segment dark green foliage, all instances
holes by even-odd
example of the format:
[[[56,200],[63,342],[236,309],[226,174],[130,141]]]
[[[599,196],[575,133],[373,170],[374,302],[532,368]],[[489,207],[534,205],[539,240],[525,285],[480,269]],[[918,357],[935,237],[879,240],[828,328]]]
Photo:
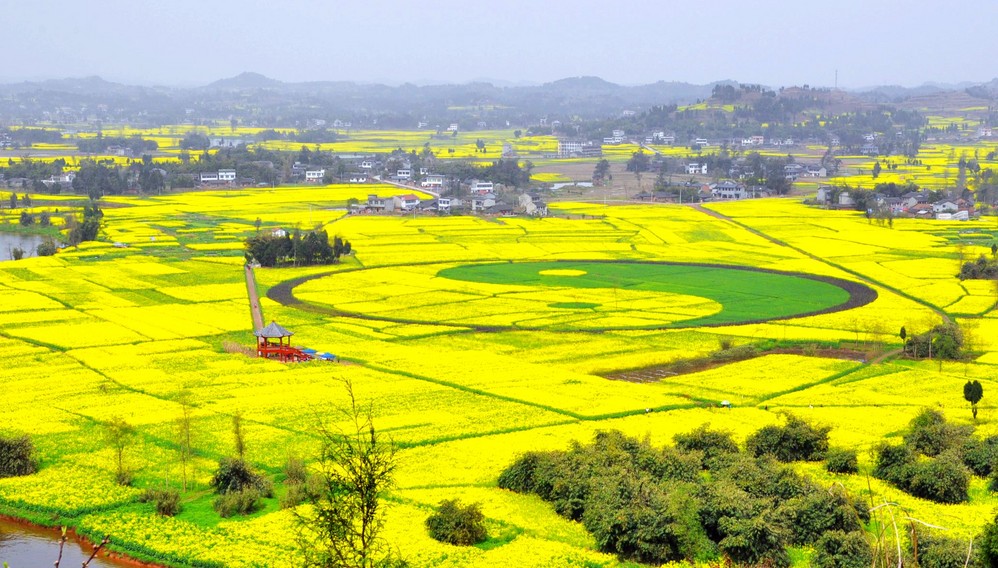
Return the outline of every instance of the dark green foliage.
[[[581,521],[602,551],[615,553],[623,559],[647,563],[688,560],[710,561],[721,551],[736,563],[761,563],[781,567],[790,564],[785,547],[792,542],[809,545],[825,532],[833,530],[850,531],[863,526],[865,509],[840,493],[820,489],[770,456],[755,457],[738,451],[728,435],[703,428],[676,438],[678,447],[655,450],[650,444],[615,432],[598,432],[590,445],[575,444],[566,452],[531,452],[520,457],[501,474],[499,484],[503,488],[534,493],[551,502],[561,515]]]
[[[739,453],[739,449],[729,432],[718,431],[709,429],[709,425],[705,424],[700,427],[686,434],[678,434],[674,436],[674,441],[677,448],[684,452],[700,452],[703,456],[704,465],[723,455]]]
[[[461,546],[468,546],[485,541],[488,537],[483,515],[477,503],[462,505],[459,499],[441,501],[438,510],[429,516],[425,523],[431,537],[439,541]]]
[[[37,471],[37,465],[34,456],[34,447],[29,435],[6,437],[0,436],[0,478],[29,475]]]
[[[145,491],[140,498],[140,502],[149,502],[153,503],[158,514],[165,516],[174,516],[181,511],[180,498],[180,491],[171,488],[163,489],[154,489],[150,488]]]
[[[908,445],[895,445],[881,444],[875,451],[875,465],[873,473],[874,477],[888,482],[899,487],[906,487],[912,475],[911,469],[918,457]]]
[[[246,462],[240,459],[227,457],[220,460],[218,469],[209,484],[219,495],[240,492],[252,489],[260,495],[268,497],[272,495],[272,487],[270,481],[261,475],[253,471]]]
[[[958,276],[960,280],[973,279],[994,279],[998,278],[998,262],[992,259],[988,259],[985,255],[980,255],[976,261],[969,261],[964,263]]]
[[[47,239],[39,244],[36,249],[36,253],[39,257],[50,256],[55,255],[57,251],[57,246],[55,242],[51,239]]]
[[[825,453],[826,469],[830,473],[853,474],[858,472],[858,465],[857,454],[855,450],[839,449],[834,448],[829,450]]]
[[[775,516],[790,536],[792,544],[803,545],[814,542],[828,531],[839,531],[846,532],[862,530],[862,522],[851,500],[840,492],[818,490],[805,495],[785,501],[776,510]]]
[[[811,568],[867,568],[872,565],[872,550],[867,536],[862,532],[854,531],[850,532],[836,531],[829,531],[821,536],[815,544],[815,552],[811,559]]]
[[[958,359],[962,356],[963,336],[959,327],[954,324],[939,324],[926,333],[915,335],[910,334],[905,344],[905,352],[909,355],[918,358]]]
[[[977,405],[983,397],[983,388],[981,384],[977,379],[973,381],[968,381],[964,386],[964,399],[971,403],[973,416],[976,421],[978,409]]]
[[[800,461],[814,461],[822,459],[824,453],[828,448],[828,433],[831,427],[816,427],[792,415],[787,415],[787,423],[783,426],[768,426],[764,427],[749,437],[746,442],[747,450],[755,456],[760,456],[768,454],[783,462]]]
[[[719,549],[735,563],[746,565],[763,565],[776,568],[784,568],[790,565],[790,559],[786,549],[787,542],[785,534],[772,522],[760,515],[750,519],[739,519],[725,518],[721,520],[721,529],[726,535],[719,543]]]
[[[22,211],[20,215],[19,221],[20,225],[25,226],[32,226],[35,222],[35,217],[27,211]]]
[[[248,256],[258,262],[261,266],[270,267],[281,265],[305,266],[327,264],[337,261],[341,255],[351,253],[351,244],[337,236],[331,245],[326,230],[310,231],[303,234],[297,230],[290,234],[281,237],[270,234],[257,235],[247,239],[245,245]]]
[[[942,503],[958,503],[968,499],[969,473],[957,451],[948,451],[933,459],[919,461],[913,450],[908,446],[895,446],[883,445],[877,451],[877,461],[873,476],[882,479],[916,496]]]
[[[986,568],[998,568],[998,513],[994,518],[983,527],[978,545],[978,558],[981,565]]]
[[[256,511],[262,506],[261,498],[262,496],[258,490],[251,488],[241,490],[233,491],[218,495],[213,502],[213,508],[221,517],[226,518],[236,515],[246,515]]]
[[[904,436],[905,442],[917,452],[929,456],[936,456],[950,448],[961,448],[973,431],[972,426],[963,426],[947,423],[944,416],[939,411],[931,409],[925,409],[909,423],[909,430]]]
[[[918,567],[923,568],[966,568],[970,549],[970,542],[942,536],[921,527],[917,532],[918,558]],[[969,559],[969,567],[979,566],[972,554]],[[975,543],[976,548],[979,543]]]
[[[664,485],[656,484],[649,479],[636,478],[621,469],[602,478],[603,483],[595,484],[588,498],[582,520],[584,526],[593,534],[600,550],[615,553],[625,559],[651,563],[695,558],[709,552],[713,547],[700,524],[696,500],[691,498],[692,487],[682,483]]]
[[[103,217],[103,213],[95,201],[84,207],[82,222],[73,216],[68,216],[66,225],[69,230],[67,240],[70,245],[77,245],[82,242],[96,240],[98,234],[100,230]]]
[[[969,474],[960,457],[956,452],[951,451],[945,453],[934,459],[917,463],[907,490],[913,495],[941,503],[959,503],[968,500]]]
[[[972,473],[978,476],[987,477],[993,472],[996,459],[998,459],[998,436],[991,436],[983,440],[971,437],[964,444],[962,450],[964,464],[970,469]]]

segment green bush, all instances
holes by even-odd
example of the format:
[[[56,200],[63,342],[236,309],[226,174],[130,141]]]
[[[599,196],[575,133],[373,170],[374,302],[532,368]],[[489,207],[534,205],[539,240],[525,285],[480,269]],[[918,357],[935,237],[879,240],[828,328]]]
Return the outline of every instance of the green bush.
[[[858,465],[857,452],[854,450],[840,449],[830,449],[825,453],[826,469],[829,473],[854,474],[858,472]]]
[[[940,536],[923,529],[918,531],[918,567],[923,568],[963,568],[967,565],[968,555],[971,551],[969,541],[961,541],[956,539]],[[976,559],[970,555],[969,568],[977,565]],[[975,542],[975,547],[980,545]]]
[[[24,436],[4,437],[0,436],[0,478],[29,475],[37,471],[37,465],[34,456],[34,446],[29,436]]]
[[[56,254],[57,250],[57,246],[55,242],[51,239],[47,239],[36,247],[36,252],[37,256],[41,257],[48,256],[52,256]]]
[[[840,531],[829,531],[821,536],[815,544],[815,552],[811,559],[811,568],[867,568],[872,565],[873,557],[871,546],[867,537],[863,532],[855,531],[846,532]]]
[[[916,461],[916,454],[906,445],[889,445],[885,443],[878,446],[875,451],[875,465],[873,473],[874,477],[888,482],[902,488],[907,487],[913,473],[912,469]]]
[[[775,568],[785,568],[790,565],[790,558],[786,548],[786,535],[761,515],[750,519],[737,519],[725,518],[721,520],[721,530],[726,535],[718,544],[720,551],[736,564],[747,565],[762,565]]]
[[[998,568],[998,513],[994,518],[983,527],[978,546],[978,554],[977,558],[980,564],[986,568]]]
[[[774,517],[778,519],[788,533],[793,544],[802,545],[815,542],[824,534],[830,531],[850,532],[863,529],[862,522],[852,501],[840,492],[818,490],[803,496],[785,501],[776,510]]]
[[[477,502],[463,506],[459,499],[441,501],[438,510],[432,514],[426,519],[425,523],[431,537],[438,541],[461,546],[468,546],[485,541],[488,537],[483,515]]]
[[[943,454],[934,459],[917,463],[913,469],[913,474],[908,485],[908,491],[913,495],[941,503],[960,503],[968,500],[969,473],[958,454],[951,451]]]
[[[679,450],[686,452],[700,452],[703,456],[703,463],[707,466],[717,458],[724,455],[737,454],[740,450],[729,432],[710,430],[709,425],[705,424],[687,434],[678,434],[674,436],[674,442]]]
[[[904,437],[905,442],[917,452],[929,456],[935,456],[949,449],[962,447],[970,437],[973,431],[972,426],[961,426],[947,423],[944,416],[939,411],[932,409],[925,409],[909,423],[909,430]]]
[[[258,490],[251,488],[240,490],[235,490],[220,494],[215,499],[213,503],[213,508],[221,517],[226,518],[237,515],[247,515],[261,508],[262,504],[261,500],[262,496]]]
[[[994,465],[997,458],[998,460],[998,436],[991,436],[983,440],[971,437],[964,444],[962,453],[964,463],[976,476],[986,477],[991,475],[994,470]]]
[[[150,488],[145,491],[140,498],[140,502],[149,502],[153,503],[158,514],[171,517],[176,515],[181,511],[180,494],[178,490],[170,488],[164,489],[154,489]]]
[[[828,433],[831,427],[816,427],[792,415],[787,415],[787,423],[783,426],[767,426],[762,428],[748,438],[746,444],[748,451],[756,456],[771,455],[781,462],[804,461],[814,461],[822,459],[824,453],[828,448]]]
[[[219,463],[219,468],[209,483],[219,495],[224,494],[243,491],[251,489],[263,496],[268,497],[272,496],[272,486],[270,481],[263,476],[253,471],[245,461],[235,458],[222,458]]]

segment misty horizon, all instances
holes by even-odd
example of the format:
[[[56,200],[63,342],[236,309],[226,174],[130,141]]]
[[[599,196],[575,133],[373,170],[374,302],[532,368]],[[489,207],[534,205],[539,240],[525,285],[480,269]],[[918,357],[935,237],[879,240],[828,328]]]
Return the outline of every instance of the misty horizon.
[[[624,7],[591,0],[554,0],[541,5],[515,0],[500,7],[480,4],[451,7],[379,0],[330,4],[298,0],[274,5],[258,0],[199,3],[189,0],[175,0],[169,4],[136,4],[118,0],[104,0],[91,8],[57,17],[65,6],[53,0],[6,5],[7,44],[24,50],[25,57],[11,58],[0,73],[0,83],[94,76],[131,85],[192,87],[251,71],[283,82],[340,81],[360,83],[438,85],[486,81],[499,85],[538,85],[569,77],[594,76],[625,87],[662,81],[707,84],[727,79],[770,87],[804,85],[854,90],[872,86],[918,87],[929,84],[987,83],[996,73],[981,66],[972,54],[992,52],[998,40],[988,27],[998,16],[998,5],[984,0],[972,0],[961,6],[960,37],[973,40],[973,50],[938,26],[940,5],[923,0],[899,6],[844,0],[834,7],[763,0],[753,5],[729,1],[715,3],[709,12],[642,0]]]

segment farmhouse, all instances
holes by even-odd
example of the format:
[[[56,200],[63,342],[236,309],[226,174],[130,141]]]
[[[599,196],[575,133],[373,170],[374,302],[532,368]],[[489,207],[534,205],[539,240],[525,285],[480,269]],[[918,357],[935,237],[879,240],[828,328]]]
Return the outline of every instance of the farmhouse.
[[[308,183],[318,183],[322,181],[325,175],[325,169],[311,169],[305,171],[305,181]]]
[[[489,181],[472,180],[470,183],[470,194],[482,196],[494,193],[494,183]]]
[[[234,182],[236,179],[236,170],[232,169],[223,169],[218,171],[218,181],[223,182]]]
[[[714,199],[726,200],[739,199],[744,199],[749,197],[745,187],[730,180],[725,180],[718,183],[711,185],[711,197]]]
[[[471,201],[472,211],[483,211],[496,205],[496,196],[492,193],[485,193],[485,194],[474,196]]]
[[[393,199],[397,208],[407,211],[409,211],[417,207],[421,203],[418,197],[412,194],[407,194],[402,196],[395,196]]]
[[[442,189],[444,185],[445,176],[440,174],[427,174],[423,181],[421,183],[421,187],[429,189]]]
[[[698,163],[688,163],[686,166],[686,173],[691,175],[702,174],[704,175],[707,174],[707,164],[705,163],[702,164]]]
[[[383,198],[376,195],[368,195],[366,206],[368,210],[377,212],[380,211],[384,211],[389,212],[395,210],[395,202],[393,198]]]

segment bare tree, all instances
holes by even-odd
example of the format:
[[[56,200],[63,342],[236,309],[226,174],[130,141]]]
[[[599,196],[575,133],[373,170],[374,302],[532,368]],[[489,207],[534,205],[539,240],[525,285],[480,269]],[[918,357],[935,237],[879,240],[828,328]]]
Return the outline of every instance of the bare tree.
[[[384,511],[380,499],[393,484],[396,465],[396,448],[393,442],[375,430],[370,408],[363,410],[358,407],[351,384],[347,381],[346,386],[349,397],[349,407],[343,410],[348,426],[344,429],[319,426],[322,447],[313,482],[307,484],[305,504],[294,511],[297,531],[296,539],[303,556],[301,566],[308,568],[330,568],[334,567],[371,568],[405,565],[392,552],[381,536],[384,523]]]
[[[188,487],[188,467],[192,458],[192,417],[194,405],[193,396],[189,390],[185,389],[179,392],[177,396],[177,402],[181,407],[181,414],[177,420],[177,438],[180,453],[180,457],[182,472],[182,483],[183,491],[187,493]]]

